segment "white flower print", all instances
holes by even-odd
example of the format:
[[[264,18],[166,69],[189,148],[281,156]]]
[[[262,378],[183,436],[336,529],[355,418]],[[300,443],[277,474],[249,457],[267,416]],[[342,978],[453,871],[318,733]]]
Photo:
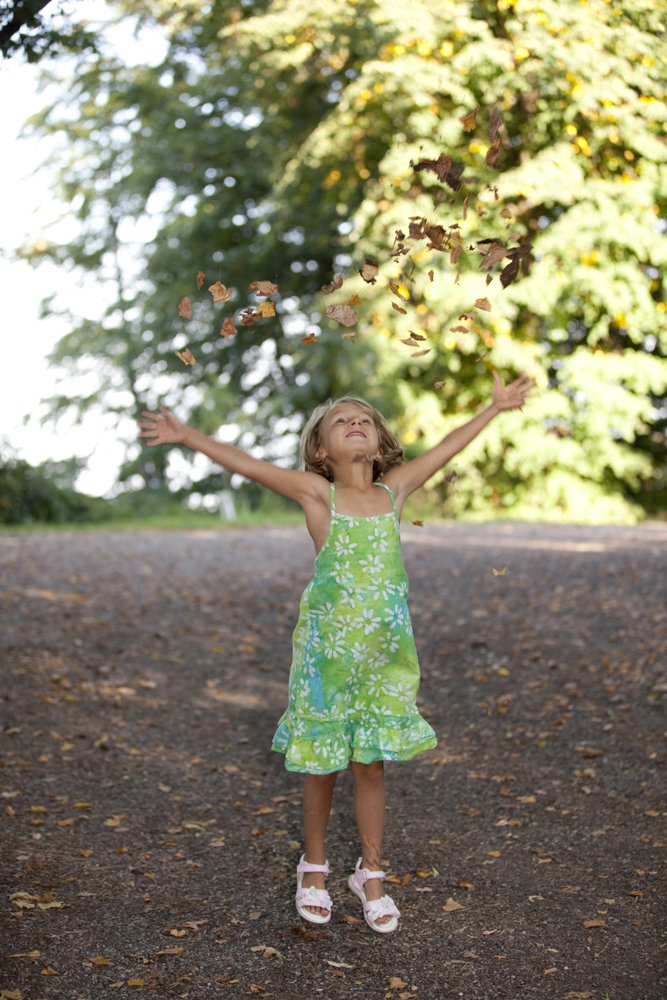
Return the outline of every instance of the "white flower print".
[[[377,696],[382,694],[389,695],[389,690],[385,678],[380,674],[373,674],[371,673],[368,680],[365,683],[368,688],[368,696]]]
[[[325,757],[329,757],[329,748],[327,744],[328,741],[322,740],[317,740],[312,742],[312,748],[316,753],[320,754]]]
[[[317,664],[318,660],[316,656],[311,653],[304,653],[302,660],[303,664],[303,669],[306,674],[311,677],[315,676],[317,669]]]
[[[340,603],[354,609],[356,606],[356,593],[353,588],[347,589],[343,588],[340,593]]]
[[[389,694],[397,699],[401,703],[406,704],[412,700],[414,696],[413,688],[408,683],[400,681],[390,685],[389,688]]]
[[[351,615],[344,615],[340,614],[333,624],[338,630],[341,637],[344,637],[348,631],[355,628]]]
[[[387,536],[387,531],[381,531],[379,527],[375,527],[372,533],[368,535],[368,539],[371,543],[373,549],[383,552],[387,552],[389,547]]]
[[[342,587],[349,587],[354,586],[354,576],[349,570],[350,564],[348,560],[342,567],[337,560],[334,564],[334,569],[331,574],[335,581]]]
[[[380,627],[381,623],[381,617],[374,617],[373,609],[367,608],[363,610],[361,615],[355,619],[355,627],[359,629],[363,628],[366,635],[370,634]]]
[[[337,659],[339,655],[344,655],[345,651],[345,645],[341,633],[328,632],[324,639],[324,652],[328,659],[332,658]]]
[[[405,607],[399,604],[394,606],[393,608],[386,608],[385,621],[389,624],[392,629],[402,629],[405,623]]]
[[[369,647],[364,643],[355,642],[351,650],[355,663],[358,663],[367,659],[371,651]]]
[[[389,663],[389,658],[384,653],[376,652],[369,658],[368,663],[369,667],[373,669],[380,669]]]
[[[319,607],[310,609],[309,614],[316,619],[326,619],[332,616],[336,609],[335,605],[330,602],[327,602]]]
[[[311,690],[310,684],[307,678],[303,677],[299,678],[298,684],[297,695],[303,698],[308,698]]]
[[[387,649],[391,652],[395,652],[399,647],[400,640],[398,635],[394,635],[391,631],[387,631],[386,636],[379,636],[378,639],[380,645],[383,649]]]
[[[396,586],[393,584],[386,581],[381,581],[377,588],[377,593],[375,599],[381,597],[386,601],[392,598],[396,592]]]
[[[380,556],[369,555],[367,559],[360,559],[359,562],[364,571],[374,575],[376,574],[380,574],[385,567],[385,564],[381,561]]]
[[[345,534],[335,539],[334,544],[337,557],[338,556],[354,556],[354,549],[357,547],[358,543],[351,541],[349,534]]]

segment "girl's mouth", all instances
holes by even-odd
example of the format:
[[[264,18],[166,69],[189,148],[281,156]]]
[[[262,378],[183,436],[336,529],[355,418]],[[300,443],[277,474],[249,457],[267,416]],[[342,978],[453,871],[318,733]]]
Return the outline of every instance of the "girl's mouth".
[[[359,431],[352,431],[347,434],[346,437],[355,436],[361,436],[365,438],[366,438],[366,436],[363,432]]]

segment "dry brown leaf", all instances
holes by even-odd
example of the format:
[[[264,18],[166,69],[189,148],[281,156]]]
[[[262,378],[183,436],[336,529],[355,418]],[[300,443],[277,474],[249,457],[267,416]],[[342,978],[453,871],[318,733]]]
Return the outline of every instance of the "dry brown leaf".
[[[221,327],[220,334],[226,338],[230,337],[237,332],[237,330],[234,324],[233,318],[228,316],[224,319]]]
[[[460,276],[460,272],[457,271],[453,284],[455,285],[459,284]]]
[[[427,869],[417,868],[415,872],[416,875],[421,878],[426,878],[431,875],[431,871]]]
[[[229,300],[233,294],[233,288],[228,289],[224,284],[218,281],[208,288],[208,291],[212,294],[213,302],[225,302]]]
[[[154,952],[154,957],[164,955],[179,955],[183,954],[185,950],[182,946],[161,950],[155,953]]]
[[[436,389],[438,389],[442,388],[446,385],[445,381],[440,381],[433,384]]]
[[[598,919],[584,920],[582,926],[586,929],[601,927],[607,927],[606,921]]]
[[[197,275],[196,278],[197,287],[200,292],[202,285],[205,278],[205,273],[200,270]]]
[[[485,160],[486,166],[491,167],[496,167],[498,159],[502,150],[502,146],[500,140],[496,139],[492,143],[487,152]]]
[[[422,527],[423,525],[423,521],[418,519],[412,520],[412,524],[418,526]],[[427,872],[425,876],[422,877],[425,877],[430,873]],[[419,874],[419,869],[417,872],[418,876]]]
[[[491,304],[487,298],[478,298],[474,304],[475,308],[483,311],[490,312],[492,307]]]
[[[347,963],[338,962],[331,960],[325,960],[328,964],[334,967],[339,968],[345,968],[352,969],[356,967]]]
[[[465,909],[465,908],[462,904],[458,903],[451,897],[449,897],[446,903],[442,908],[445,912],[452,912]]]
[[[364,923],[362,919],[345,914],[344,913],[343,919],[347,924],[352,925],[360,925]]]
[[[179,316],[187,319],[191,319],[192,315],[192,304],[190,298],[186,295],[179,304],[178,309],[178,314]]]
[[[410,165],[414,171],[418,172],[424,170],[431,171],[435,173],[441,183],[446,183],[452,190],[457,191],[461,188],[460,178],[464,170],[464,165],[453,161],[450,157],[443,153],[441,153],[437,160],[425,158],[421,159],[415,163],[410,160]]]
[[[40,950],[35,950],[28,953],[18,953],[7,956],[13,958],[36,958],[40,957]]]
[[[318,343],[318,339],[313,332],[306,337],[301,339],[301,343],[308,344]]]
[[[407,983],[401,980],[400,977],[392,976],[389,981],[389,989],[399,989],[407,987]]]
[[[401,314],[406,315],[407,311],[395,303],[391,303],[393,309],[400,313]]]
[[[54,970],[51,966],[47,966],[47,968],[41,970],[41,975],[46,976],[58,976],[62,975],[62,974]]]
[[[469,313],[463,313],[458,316],[459,320],[467,319],[468,320],[476,320],[478,313],[474,310]]]
[[[432,348],[427,348],[427,349],[416,352],[412,354],[411,355],[412,358],[420,357],[430,353],[431,349]]]
[[[99,967],[106,966],[112,966],[113,964],[110,960],[101,956],[97,956],[90,960],[92,964]]]
[[[463,125],[464,131],[469,132],[473,130],[476,125],[476,121],[477,107],[475,109],[459,119]]]
[[[261,313],[251,307],[247,307],[241,314],[240,322],[242,326],[250,326],[257,322],[263,318]]]
[[[334,278],[329,286],[322,286],[322,292],[326,295],[328,295],[342,287],[344,281],[344,277],[342,273],[334,275]]]
[[[433,282],[434,278],[434,272],[431,268],[431,270],[429,270],[428,275],[430,282]]]
[[[422,334],[411,331],[409,331],[410,334],[413,339],[417,341],[422,342],[426,341],[426,337]]]
[[[509,209],[505,208],[504,208],[499,213],[500,217],[508,219],[514,218],[512,213]]]
[[[365,262],[359,272],[360,275],[365,282],[375,284],[379,268],[378,264],[367,257]]]
[[[343,339],[354,340],[356,334],[355,331],[353,331],[349,333],[345,333],[341,334],[341,338]]]
[[[349,300],[347,304],[355,306],[361,306],[361,299],[357,294],[353,294]]]
[[[249,284],[248,289],[249,291],[254,292],[253,291],[263,296],[270,296],[278,291],[278,285],[270,281],[254,281]]]
[[[469,332],[468,328],[464,326],[460,325],[458,325],[450,329],[450,332],[461,332],[465,333]]]
[[[144,987],[144,978],[130,978],[126,981],[128,986],[139,987]]]
[[[551,967],[553,968],[545,969],[543,973],[545,975],[555,974],[557,971],[557,967]]]
[[[476,245],[483,258],[478,267],[483,270],[489,270],[496,266],[508,253],[507,248],[497,241],[491,240],[487,241],[479,241]]]
[[[499,128],[503,123],[503,116],[496,106],[491,106],[488,130],[488,135],[489,141],[493,143],[497,136]]]
[[[489,273],[486,278],[486,286],[487,286],[492,282],[493,278],[493,276]]]
[[[184,348],[183,352],[175,351],[176,356],[186,365],[192,365],[196,364],[196,360],[188,348]]]
[[[511,241],[516,241],[520,239],[521,235],[518,231],[513,233],[507,238]]]
[[[335,304],[326,308],[325,313],[331,319],[347,327],[353,326],[358,320],[358,315],[351,306],[344,304]]]
[[[515,280],[518,275],[521,261],[518,256],[512,259],[509,264],[504,267],[500,274],[500,281],[504,289]]]
[[[164,793],[168,793],[172,791],[172,786],[166,785],[165,783],[159,782],[157,784],[157,788]]]
[[[469,195],[466,195],[466,196],[463,203],[462,214],[462,219],[465,221],[467,217],[467,209],[469,197]]]
[[[568,1000],[589,1000],[593,997],[593,993],[586,991],[572,991],[565,995]]]
[[[270,317],[275,316],[275,307],[273,302],[269,301],[265,301],[258,304],[257,308],[257,312],[264,317]]]
[[[403,294],[399,285],[390,279],[389,283],[390,291],[404,301],[407,301],[407,296]]]
[[[416,341],[411,338],[406,338],[408,339],[402,339],[401,342],[406,345],[409,346],[414,347],[418,347],[420,343]]]
[[[450,258],[450,263],[453,265],[457,264],[460,259],[462,252],[462,246],[457,246],[451,251]]]

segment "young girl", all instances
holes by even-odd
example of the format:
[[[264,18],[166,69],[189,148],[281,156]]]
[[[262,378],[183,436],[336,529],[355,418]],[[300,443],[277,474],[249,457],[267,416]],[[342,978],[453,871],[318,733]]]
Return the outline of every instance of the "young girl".
[[[252,457],[233,445],[220,443],[181,422],[162,406],[160,415],[145,410],[140,437],[149,438],[148,444],[183,443],[227,468],[300,503],[316,550],[315,575],[302,596],[289,681],[289,705],[278,724],[272,748],[285,754],[287,770],[305,773],[303,800],[305,851],[297,868],[296,908],[309,922],[325,924],[330,921],[332,902],[323,884],[328,871],[324,839],[337,773],[349,765],[354,779],[354,802],[362,853],[347,884],[362,903],[366,922],[379,933],[395,931],[400,913],[383,887],[384,872],[380,870],[385,809],[384,760],[407,760],[436,746],[436,734],[415,707],[420,674],[407,604],[408,582],[400,551],[399,522],[404,500],[471,442],[500,411],[522,408],[533,381],[524,375],[505,388],[495,371],[492,404],[429,450],[405,464],[399,444],[380,413],[363,399],[350,396],[317,407],[300,437],[304,471],[287,470]]]

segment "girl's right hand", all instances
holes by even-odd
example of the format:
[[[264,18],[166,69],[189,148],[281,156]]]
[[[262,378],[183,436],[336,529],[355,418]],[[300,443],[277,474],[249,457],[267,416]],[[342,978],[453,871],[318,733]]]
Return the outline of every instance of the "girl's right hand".
[[[151,438],[147,443],[149,447],[156,445],[168,443],[184,443],[189,426],[182,422],[172,413],[164,407],[160,406],[161,414],[156,414],[150,411],[142,411],[142,416],[149,418],[151,422],[139,422],[139,427],[147,428],[139,433],[139,438]]]

